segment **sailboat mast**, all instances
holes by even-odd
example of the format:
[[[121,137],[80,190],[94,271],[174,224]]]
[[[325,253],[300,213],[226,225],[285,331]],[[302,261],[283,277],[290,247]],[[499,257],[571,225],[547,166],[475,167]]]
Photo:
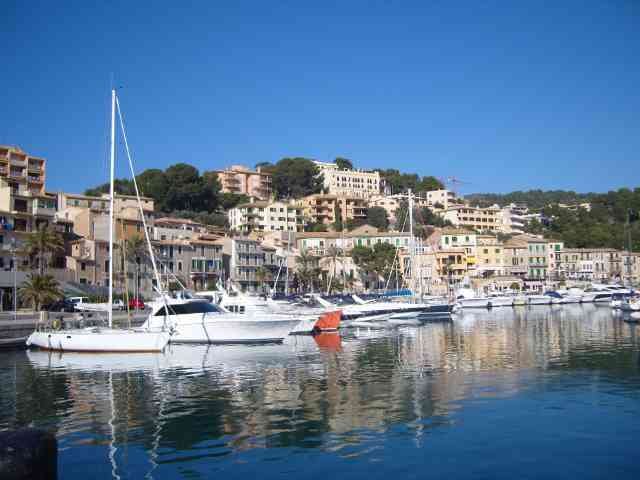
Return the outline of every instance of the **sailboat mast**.
[[[115,163],[115,114],[116,96],[115,89],[113,89],[111,103],[111,128],[110,151],[110,197],[109,220],[109,282],[108,287],[109,291],[108,302],[108,322],[109,328],[112,328],[113,320],[113,250],[114,204],[114,185]]]
[[[409,285],[413,296],[414,284],[414,245],[413,222],[413,197],[412,190],[408,188],[408,199],[409,221],[410,234],[409,243],[409,258],[410,260],[409,265],[410,281]]]

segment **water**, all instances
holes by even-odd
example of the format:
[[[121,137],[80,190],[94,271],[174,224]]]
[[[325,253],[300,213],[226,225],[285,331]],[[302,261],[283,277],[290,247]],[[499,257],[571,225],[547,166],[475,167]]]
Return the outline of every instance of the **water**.
[[[616,318],[607,307],[584,306],[536,307],[465,313],[453,322],[380,330],[353,329],[334,335],[290,338],[285,345],[253,346],[173,346],[164,355],[49,354],[45,352],[0,352],[0,429],[30,425],[55,431],[60,442],[60,478],[162,478],[367,478],[522,478],[637,478],[640,473],[640,328]]]

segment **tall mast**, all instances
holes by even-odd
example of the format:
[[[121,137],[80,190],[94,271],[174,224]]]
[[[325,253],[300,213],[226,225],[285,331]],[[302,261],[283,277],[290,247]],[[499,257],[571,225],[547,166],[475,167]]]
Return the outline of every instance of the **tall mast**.
[[[112,89],[111,108],[111,128],[110,151],[110,198],[109,221],[109,277],[108,318],[108,322],[109,328],[112,328],[113,320],[113,313],[112,309],[113,303],[113,246],[114,212],[114,184],[115,162],[115,114],[116,96],[115,89]]]
[[[413,294],[414,280],[414,246],[413,223],[413,197],[412,190],[408,188],[408,199],[409,221],[410,234],[409,243],[409,255],[410,263],[409,267],[410,279],[410,288]]]

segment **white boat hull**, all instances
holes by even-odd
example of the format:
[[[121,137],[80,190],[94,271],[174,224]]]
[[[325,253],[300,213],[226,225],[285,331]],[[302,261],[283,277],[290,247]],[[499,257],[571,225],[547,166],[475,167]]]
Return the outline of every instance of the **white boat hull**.
[[[540,295],[534,295],[536,296],[532,296],[528,297],[528,304],[531,305],[548,305],[552,304],[552,298],[548,296]]]
[[[170,338],[170,333],[162,331],[128,330],[112,329],[103,329],[87,328],[85,329],[38,331],[33,332],[27,339],[26,343],[28,347],[36,347],[48,350],[78,352],[160,352],[165,348]]]
[[[263,315],[256,317],[245,315],[223,314],[183,314],[179,315],[170,315],[166,322],[174,331],[171,338],[171,343],[244,343],[281,342],[300,322],[300,318],[296,318],[279,315]],[[165,324],[164,316],[153,316],[142,326],[148,328],[160,328]]]
[[[489,308],[489,303],[491,301],[487,298],[462,298],[458,300],[458,304],[463,308]]]
[[[514,299],[510,297],[490,297],[489,300],[491,307],[512,307],[514,304]]]

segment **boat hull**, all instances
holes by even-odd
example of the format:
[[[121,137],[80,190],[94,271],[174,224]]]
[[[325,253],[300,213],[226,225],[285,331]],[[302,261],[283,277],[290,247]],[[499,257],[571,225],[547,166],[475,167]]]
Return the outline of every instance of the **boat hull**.
[[[79,329],[77,330],[69,330],[35,331],[27,339],[26,343],[28,347],[35,347],[46,350],[77,352],[159,352],[163,351],[169,341],[170,337],[169,332],[107,329]]]
[[[458,300],[458,304],[463,308],[489,308],[490,302],[488,298],[463,298]]]
[[[174,329],[170,343],[203,343],[216,344],[239,343],[265,343],[280,342],[294,330],[301,320],[292,316],[274,315],[251,316],[247,315],[221,314],[206,315],[198,314],[187,314],[185,315],[172,315],[165,322]],[[164,316],[151,317],[151,324],[145,323],[145,327],[157,328],[165,323]]]

